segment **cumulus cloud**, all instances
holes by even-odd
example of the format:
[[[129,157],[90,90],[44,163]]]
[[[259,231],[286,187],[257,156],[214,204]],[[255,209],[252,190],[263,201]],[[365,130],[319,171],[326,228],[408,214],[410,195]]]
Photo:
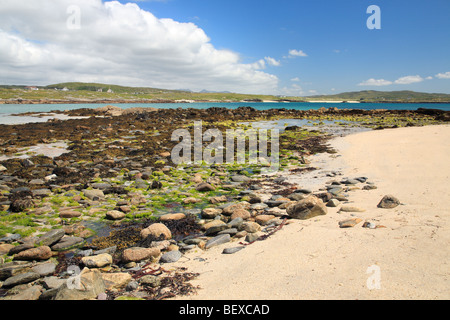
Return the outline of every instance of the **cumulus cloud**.
[[[293,49],[289,51],[289,57],[307,57],[308,55],[304,52],[301,50],[300,50]]]
[[[143,10],[135,3],[122,4],[116,1],[104,2],[100,0],[77,0],[75,6],[73,0],[54,1],[50,0],[29,1],[21,0],[3,0],[0,9],[0,82],[14,84],[46,84],[69,81],[91,82],[91,81],[126,85],[155,87],[172,89],[187,88],[194,90],[202,89],[251,93],[264,93],[277,91],[278,78],[274,75],[261,71],[267,64],[275,66],[280,63],[269,56],[254,63],[242,63],[238,54],[229,50],[220,50],[215,48],[204,31],[193,23],[183,23],[168,19],[157,18],[150,12]]]
[[[358,86],[384,86],[391,85],[392,83],[392,82],[387,80],[381,79],[376,79],[372,78],[358,84]]]
[[[416,76],[408,76],[402,77],[394,81],[396,82],[393,83],[398,84],[409,84],[416,83],[424,81],[424,79],[420,76],[418,75],[414,75]]]
[[[440,79],[450,79],[450,70],[449,72],[441,73],[437,74],[436,77]]]

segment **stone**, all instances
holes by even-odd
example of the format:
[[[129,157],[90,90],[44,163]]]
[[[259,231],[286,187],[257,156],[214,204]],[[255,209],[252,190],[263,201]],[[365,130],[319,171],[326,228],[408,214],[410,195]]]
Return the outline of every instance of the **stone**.
[[[250,218],[251,216],[250,212],[244,209],[236,209],[238,210],[234,210],[231,216],[232,221],[233,220],[239,217],[240,217],[244,220],[246,220]]]
[[[219,235],[207,241],[206,246],[205,244],[205,249],[209,249],[215,246],[229,242],[231,239],[230,235],[229,234],[225,234],[223,235]]]
[[[233,254],[245,248],[246,247],[233,247],[231,248],[225,248],[222,253],[223,254]]]
[[[84,265],[89,268],[101,268],[112,264],[113,260],[112,256],[111,255],[107,253],[97,255],[93,256],[84,257],[81,259]]]
[[[35,272],[28,272],[20,274],[19,274],[9,278],[4,281],[3,286],[5,288],[9,288],[13,287],[17,285],[29,283],[36,280],[40,278],[39,274]]]
[[[0,242],[2,242],[9,243],[14,242],[20,239],[21,239],[21,235],[19,234],[11,234],[11,235],[4,237],[0,238]]]
[[[185,204],[194,204],[202,201],[203,200],[193,197],[189,197],[185,198],[181,201]]]
[[[125,218],[126,216],[127,215],[123,212],[116,210],[111,210],[106,213],[106,218],[110,220],[121,220]]]
[[[54,273],[56,269],[56,264],[52,262],[48,262],[46,263],[42,263],[35,266],[31,269],[32,271],[37,273],[42,277],[47,276]]]
[[[213,208],[206,208],[204,209],[203,209],[201,214],[202,218],[209,219],[214,219],[214,218],[222,213],[222,211],[221,209]]]
[[[65,235],[65,231],[62,229],[54,229],[39,237],[37,241],[38,244],[46,246],[50,246],[56,243]]]
[[[236,228],[230,228],[223,230],[219,232],[218,231],[218,235],[223,234],[230,234],[230,236],[232,236],[239,232],[238,231]]]
[[[76,247],[84,243],[84,238],[80,237],[64,236],[60,241],[52,246],[51,245],[52,250],[58,251],[62,251]]]
[[[15,247],[15,246],[11,244],[6,244],[6,243],[4,244],[0,244],[0,256],[8,253],[11,249]]]
[[[265,225],[269,223],[270,223],[271,220],[275,218],[275,216],[273,215],[259,215],[255,217],[255,222],[261,225]]]
[[[45,260],[49,259],[52,255],[52,253],[50,247],[46,246],[41,246],[41,247],[29,249],[24,251],[20,252],[14,256],[14,260]]]
[[[220,220],[214,220],[202,225],[202,227],[201,228],[206,231],[207,230],[212,227],[221,226],[225,226],[226,224],[226,223]]]
[[[48,276],[50,277],[45,277],[42,281],[43,284],[46,289],[58,289],[63,285],[66,283],[67,279],[62,279],[55,276]]]
[[[164,224],[160,223],[155,223],[144,229],[140,231],[141,238],[144,239],[148,237],[148,236],[152,236],[156,239],[157,239],[161,237],[163,238],[159,240],[167,240],[172,238],[172,236],[171,232]]]
[[[225,202],[227,202],[228,199],[227,198],[225,195],[221,195],[223,196],[218,196],[209,198],[210,203],[215,204]]]
[[[227,216],[231,216],[236,210],[240,210],[244,209],[242,205],[240,204],[232,204],[223,208],[222,214]]]
[[[339,211],[340,212],[364,212],[367,210],[358,207],[350,206],[342,206]]]
[[[248,233],[245,240],[250,243],[251,243],[257,240],[261,235],[261,233],[259,232],[255,232],[253,233]]]
[[[87,190],[89,189],[86,189],[82,190],[85,196],[86,197],[91,200],[101,200],[105,198],[105,196],[102,190],[97,189]]]
[[[254,203],[256,204],[252,204],[250,208],[252,210],[264,210],[268,208],[269,206],[267,204],[263,203]]]
[[[60,212],[60,218],[76,218],[81,216],[82,214],[81,212],[73,210],[65,210]]]
[[[31,262],[21,261],[14,261],[6,263],[0,265],[0,281],[2,281],[10,277],[23,273],[28,272],[31,270],[32,264]]]
[[[51,194],[51,190],[46,188],[42,188],[44,189],[38,189],[32,190],[32,193],[34,197],[45,197]]]
[[[374,223],[370,222],[364,222],[363,226],[361,227],[365,228],[374,229],[376,228],[376,225]]]
[[[229,222],[227,225],[229,228],[239,228],[242,224],[244,221],[241,217],[237,217],[239,218],[236,218]]]
[[[257,232],[261,230],[261,226],[257,223],[255,222],[247,221],[242,224],[240,229],[245,231],[249,233],[253,233]]]
[[[328,201],[326,205],[328,207],[337,207],[340,203],[340,201],[336,199],[332,199]]]
[[[7,168],[2,165],[0,165],[0,172],[7,171]]]
[[[176,262],[182,257],[182,253],[179,251],[170,251],[163,254],[160,259],[160,263],[172,263]]]
[[[234,175],[230,177],[231,181],[236,182],[247,182],[251,180],[250,178],[244,175]]]
[[[126,263],[131,262],[138,262],[144,260],[145,260],[159,256],[161,252],[158,248],[147,248],[133,247],[131,248],[125,249],[122,254],[122,261]]]
[[[208,183],[204,182],[203,182],[199,184],[195,187],[196,190],[200,192],[215,191],[215,187]]]
[[[340,228],[349,228],[353,227],[359,223],[363,221],[362,220],[358,218],[352,218],[354,219],[343,220],[345,221],[340,221],[339,224]]]
[[[106,290],[121,290],[126,288],[128,284],[132,281],[132,275],[126,272],[120,272],[118,273],[102,273],[102,278],[106,288]]]
[[[172,214],[167,214],[163,215],[160,217],[160,221],[166,221],[181,220],[187,217],[186,216],[184,213],[174,213]]]
[[[143,285],[147,285],[153,287],[153,288],[158,287],[161,285],[161,280],[159,277],[152,275],[147,275],[145,276],[144,276],[139,279],[139,283]]]
[[[6,297],[5,300],[28,301],[32,301],[40,299],[41,294],[43,289],[43,287],[39,285],[35,285],[28,288],[15,295]]]
[[[92,270],[88,268],[84,268],[79,275],[73,277],[68,279],[68,281],[60,287],[55,297],[55,300],[85,300],[96,299],[98,295],[105,292],[106,288],[100,271],[96,269]]]
[[[26,243],[16,246],[15,246],[12,248],[10,250],[8,254],[9,255],[14,255],[19,253],[20,252],[30,249],[35,248],[34,243],[32,242],[26,242]]]
[[[395,197],[392,195],[387,195],[383,197],[377,206],[378,208],[391,209],[396,207],[401,204],[399,200]]]
[[[288,215],[292,218],[303,220],[309,219],[321,215],[327,215],[327,209],[322,200],[310,194],[308,197],[292,204],[286,209]]]

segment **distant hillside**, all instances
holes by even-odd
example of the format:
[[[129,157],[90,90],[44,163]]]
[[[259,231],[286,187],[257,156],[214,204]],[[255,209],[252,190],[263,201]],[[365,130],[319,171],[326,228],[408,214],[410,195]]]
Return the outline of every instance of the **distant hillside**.
[[[306,97],[305,99],[309,101],[323,100],[348,101],[371,102],[446,102],[450,102],[450,94],[432,93],[425,93],[410,91],[381,91],[365,90],[367,91],[352,92],[348,92],[332,95],[319,95]]]

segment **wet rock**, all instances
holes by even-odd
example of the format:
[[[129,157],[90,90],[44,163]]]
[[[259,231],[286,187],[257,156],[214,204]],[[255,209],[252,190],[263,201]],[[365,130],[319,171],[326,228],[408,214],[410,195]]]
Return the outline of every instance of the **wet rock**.
[[[164,221],[179,220],[186,218],[186,215],[183,213],[176,213],[172,214],[167,214],[163,215],[160,217],[160,221]]]
[[[321,215],[327,215],[327,209],[324,204],[322,200],[312,195],[311,195],[306,198],[291,205],[286,210],[288,215],[292,218],[303,220],[309,219]]]
[[[93,200],[101,200],[105,198],[103,191],[98,189],[94,189],[90,190],[89,189],[86,189],[82,190],[84,194],[88,199]]]
[[[399,200],[395,197],[391,195],[387,195],[383,197],[377,206],[379,208],[391,209],[396,207],[401,204]]]
[[[184,199],[181,201],[185,204],[193,204],[203,201],[200,199],[198,199],[194,197],[188,197]]]
[[[24,251],[20,252],[14,256],[14,260],[45,260],[49,259],[52,255],[52,253],[50,247],[46,246],[41,246],[41,247],[29,249]]]

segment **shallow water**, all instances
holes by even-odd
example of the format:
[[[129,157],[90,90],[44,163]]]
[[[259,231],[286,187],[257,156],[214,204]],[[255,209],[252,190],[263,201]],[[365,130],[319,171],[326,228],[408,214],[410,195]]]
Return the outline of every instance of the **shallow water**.
[[[29,158],[33,156],[42,155],[52,158],[54,158],[68,152],[67,147],[68,149],[68,143],[60,141],[62,142],[57,142],[46,144],[37,144],[37,145],[24,148],[19,148],[17,154],[9,156],[7,155],[0,155],[0,161],[17,158],[20,159],[25,159]]]

